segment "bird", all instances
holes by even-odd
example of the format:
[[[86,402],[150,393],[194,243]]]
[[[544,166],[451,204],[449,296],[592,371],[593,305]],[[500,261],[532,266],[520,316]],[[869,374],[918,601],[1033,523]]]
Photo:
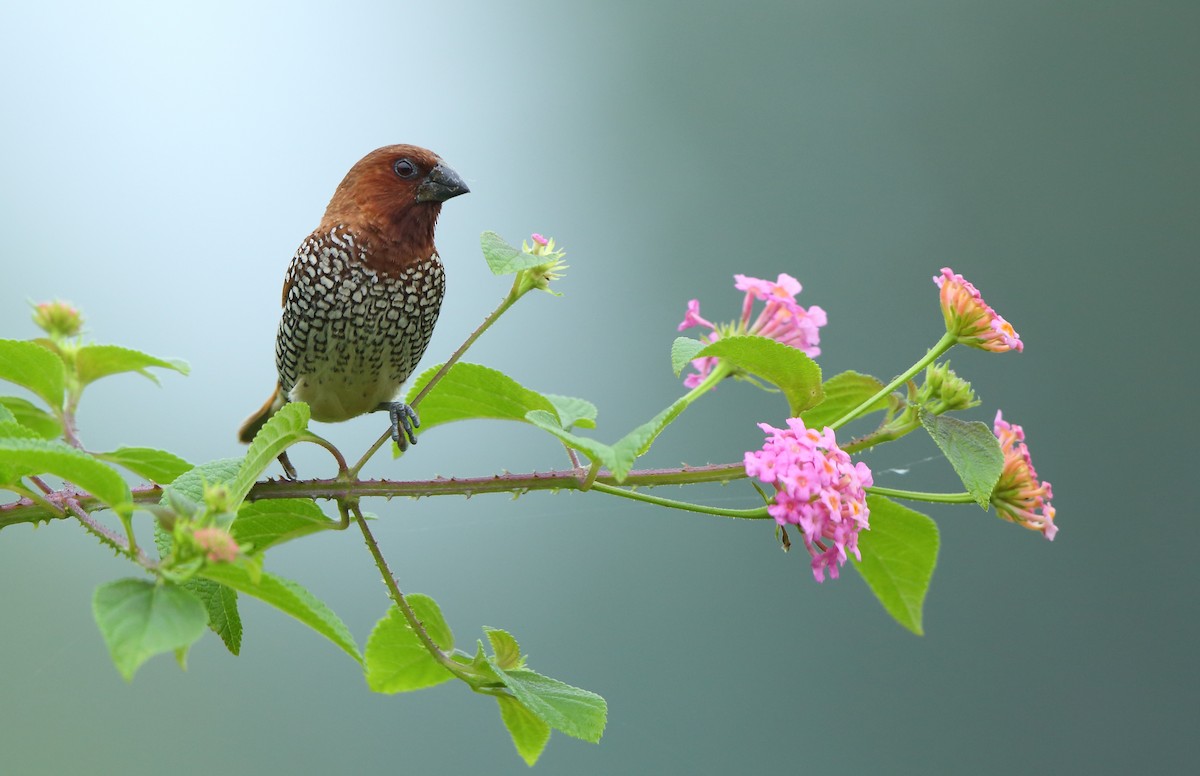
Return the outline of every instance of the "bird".
[[[377,148],[352,166],[335,191],[317,228],[299,245],[286,272],[275,350],[278,379],[274,394],[240,427],[239,440],[248,444],[274,413],[293,400],[308,403],[313,421],[340,422],[374,411],[388,411],[392,438],[403,451],[416,442],[415,428],[421,423],[414,409],[395,399],[403,383],[412,375],[425,351],[438,318],[445,291],[444,269],[434,243],[435,227],[444,201],[470,192],[464,180],[435,153],[419,146],[399,144]],[[283,457],[284,470],[294,477],[294,471]]]

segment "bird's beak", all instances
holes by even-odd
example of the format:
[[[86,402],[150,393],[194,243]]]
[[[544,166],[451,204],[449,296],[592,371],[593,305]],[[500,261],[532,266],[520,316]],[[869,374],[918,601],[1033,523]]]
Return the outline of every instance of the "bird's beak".
[[[417,187],[416,201],[421,202],[442,202],[459,195],[468,193],[469,189],[460,176],[451,168],[442,164],[437,164]]]

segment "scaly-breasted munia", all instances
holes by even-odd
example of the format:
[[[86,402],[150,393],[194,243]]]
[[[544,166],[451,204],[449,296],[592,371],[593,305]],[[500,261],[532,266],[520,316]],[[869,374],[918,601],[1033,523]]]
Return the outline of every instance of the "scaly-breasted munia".
[[[331,198],[320,225],[298,248],[287,271],[283,292],[283,309],[276,340],[277,390],[262,408],[244,423],[238,437],[248,444],[269,417],[289,401],[306,401],[314,421],[340,422],[374,410],[388,410],[393,438],[402,450],[416,441],[412,424],[419,425],[415,411],[395,398],[402,384],[413,373],[431,337],[445,291],[444,271],[434,244],[435,225],[444,201],[469,191],[464,181],[433,152],[411,145],[391,145],[373,151],[351,168]]]

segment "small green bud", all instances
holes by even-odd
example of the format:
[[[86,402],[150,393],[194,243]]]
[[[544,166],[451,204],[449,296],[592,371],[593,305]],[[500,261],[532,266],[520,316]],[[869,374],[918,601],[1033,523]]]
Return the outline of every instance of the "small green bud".
[[[981,404],[968,381],[958,376],[950,367],[949,362],[941,364],[934,364],[929,366],[926,371],[925,381],[919,392],[920,401],[937,414],[949,411],[967,409]]]
[[[208,513],[213,514],[218,514],[230,512],[230,494],[228,488],[223,484],[209,484],[205,483],[203,498]]]
[[[68,303],[60,300],[49,302],[44,302],[34,305],[33,320],[37,326],[47,333],[53,339],[57,340],[78,335],[82,329],[83,318],[80,312]]]

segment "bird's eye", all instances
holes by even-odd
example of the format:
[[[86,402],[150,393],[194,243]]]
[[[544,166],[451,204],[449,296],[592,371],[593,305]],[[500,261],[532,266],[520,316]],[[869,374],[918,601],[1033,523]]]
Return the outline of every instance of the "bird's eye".
[[[403,179],[408,179],[414,177],[417,173],[417,167],[413,162],[406,158],[402,158],[394,162],[393,169],[396,175]]]

